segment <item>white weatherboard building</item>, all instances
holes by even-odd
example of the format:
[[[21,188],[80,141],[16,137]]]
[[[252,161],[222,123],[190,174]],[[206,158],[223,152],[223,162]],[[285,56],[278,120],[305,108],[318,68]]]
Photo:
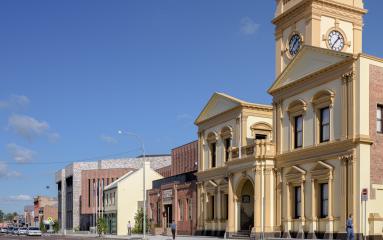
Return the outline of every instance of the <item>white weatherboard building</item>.
[[[127,227],[129,220],[133,228],[135,222],[134,217],[139,208],[142,208],[143,204],[143,189],[144,184],[143,177],[143,168],[138,169],[140,170],[131,171],[109,185],[105,187],[104,194],[104,203],[105,209],[104,216],[106,219],[109,233],[117,233],[117,235],[127,235],[128,231]],[[147,190],[152,187],[152,181],[154,181],[163,178],[162,176],[150,167],[150,162],[145,162],[145,185]]]

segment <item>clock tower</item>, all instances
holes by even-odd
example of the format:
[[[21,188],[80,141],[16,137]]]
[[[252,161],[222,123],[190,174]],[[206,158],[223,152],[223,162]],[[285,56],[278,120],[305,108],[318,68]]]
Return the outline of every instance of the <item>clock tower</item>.
[[[275,26],[276,54],[276,77],[280,75],[285,68],[298,53],[302,46],[306,45],[329,49],[348,53],[357,54],[362,52],[362,39],[363,17],[367,12],[364,8],[363,0],[276,0],[277,5],[273,22]]]

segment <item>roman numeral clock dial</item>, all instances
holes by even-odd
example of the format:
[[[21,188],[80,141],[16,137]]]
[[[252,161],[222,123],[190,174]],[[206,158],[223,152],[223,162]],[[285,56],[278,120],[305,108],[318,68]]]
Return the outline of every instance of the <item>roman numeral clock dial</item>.
[[[299,51],[301,47],[302,43],[302,39],[300,35],[296,33],[297,34],[292,35],[289,41],[289,52],[292,57],[294,57]]]
[[[345,41],[343,35],[338,31],[334,30],[329,33],[328,42],[330,49],[337,51],[341,51],[344,47]]]

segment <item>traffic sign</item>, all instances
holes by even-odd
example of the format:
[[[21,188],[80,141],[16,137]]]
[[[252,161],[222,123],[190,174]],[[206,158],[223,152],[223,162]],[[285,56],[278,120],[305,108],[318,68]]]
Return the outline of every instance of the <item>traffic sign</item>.
[[[363,188],[361,192],[361,201],[367,201],[368,199],[368,188]]]

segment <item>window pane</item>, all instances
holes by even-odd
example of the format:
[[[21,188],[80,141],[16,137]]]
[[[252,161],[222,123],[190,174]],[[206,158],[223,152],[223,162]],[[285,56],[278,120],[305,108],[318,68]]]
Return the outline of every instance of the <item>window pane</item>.
[[[382,108],[383,107],[379,106],[377,108],[377,119],[381,119],[382,117]]]
[[[329,138],[330,129],[329,125],[324,125],[322,128],[322,141],[325,141],[329,140],[330,136]]]
[[[378,132],[382,132],[383,128],[382,130],[382,122],[383,121],[379,120],[377,122],[377,130]]]
[[[328,124],[330,122],[329,109],[330,108],[323,108],[321,111],[321,120],[322,124]]]
[[[302,132],[301,132],[297,134],[297,138],[296,147],[302,147],[303,142],[303,138],[302,134],[303,136]]]
[[[298,116],[297,118],[296,116],[296,124],[295,128],[296,126],[296,131],[301,131],[303,128],[302,120],[302,116]]]

